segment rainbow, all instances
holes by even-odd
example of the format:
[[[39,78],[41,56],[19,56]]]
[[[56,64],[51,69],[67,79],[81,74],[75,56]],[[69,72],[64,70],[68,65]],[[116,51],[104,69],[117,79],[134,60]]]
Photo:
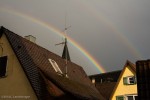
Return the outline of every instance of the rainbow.
[[[16,10],[10,9],[12,10],[5,8],[1,8],[0,10],[6,13],[8,13],[21,17],[25,19],[27,19],[39,25],[43,26],[48,29],[57,34],[58,35],[63,36],[66,35],[62,32],[61,32],[57,29],[51,25],[36,18],[34,18],[34,17],[20,12]],[[71,38],[72,37],[67,36],[69,42],[79,50],[83,55],[87,57],[89,61],[91,61],[94,65],[100,72],[100,73],[104,73],[107,71],[101,66],[103,65],[99,64],[97,60],[95,59],[94,58],[89,52],[82,47],[75,41]]]
[[[131,51],[137,59],[143,59],[143,57],[136,47],[133,45],[131,41],[129,41],[129,40],[121,31],[117,26],[116,28],[116,25],[112,22],[105,16],[103,15],[105,14],[101,14],[100,11],[98,11],[95,7],[91,5],[89,1],[85,1],[84,3],[78,0],[76,0],[76,1],[78,5],[79,6],[80,6],[87,10],[88,12],[89,13],[95,17],[95,19],[99,20],[101,24],[103,22],[105,25],[106,23],[108,27],[109,25],[109,30],[110,28],[117,37],[118,35],[118,40],[119,38],[121,42],[122,41],[128,48],[130,52]]]

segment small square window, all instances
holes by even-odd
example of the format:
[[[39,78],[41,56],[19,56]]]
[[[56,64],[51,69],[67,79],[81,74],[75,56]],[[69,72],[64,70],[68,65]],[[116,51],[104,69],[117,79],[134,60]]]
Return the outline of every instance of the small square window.
[[[2,56],[4,57],[0,57],[0,77],[5,77],[6,76],[6,72],[7,60],[7,56]]]

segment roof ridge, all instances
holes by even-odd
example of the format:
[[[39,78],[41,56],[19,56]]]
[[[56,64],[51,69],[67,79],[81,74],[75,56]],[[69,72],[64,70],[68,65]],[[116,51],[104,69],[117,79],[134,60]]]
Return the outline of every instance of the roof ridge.
[[[121,70],[115,70],[117,71],[112,71],[104,73],[97,74],[91,75],[89,75],[89,77],[93,76],[102,75],[113,73],[123,71]]]
[[[129,65],[132,70],[136,72],[136,65],[131,62],[132,61],[127,60],[125,65]]]

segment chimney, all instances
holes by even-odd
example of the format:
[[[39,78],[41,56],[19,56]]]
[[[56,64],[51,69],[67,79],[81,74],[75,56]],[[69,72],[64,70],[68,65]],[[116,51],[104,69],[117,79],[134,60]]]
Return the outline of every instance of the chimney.
[[[25,36],[24,38],[34,43],[36,42],[36,37],[35,37],[31,35],[27,35],[29,36]]]

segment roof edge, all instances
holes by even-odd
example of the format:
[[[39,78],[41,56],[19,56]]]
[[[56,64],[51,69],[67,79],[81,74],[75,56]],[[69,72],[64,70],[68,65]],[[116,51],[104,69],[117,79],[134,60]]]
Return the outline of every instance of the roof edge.
[[[124,69],[120,69],[120,70],[109,71],[109,72],[97,74],[90,75],[87,77],[92,77],[100,75],[103,75],[116,72],[122,71]]]
[[[50,80],[58,87],[64,92],[69,94],[78,99],[95,99],[93,98],[98,99],[98,97],[93,96],[89,95],[87,96],[76,93],[69,91],[71,90],[66,89],[53,78],[55,75],[53,74],[52,76],[52,73],[50,78],[48,74],[43,72],[44,71],[40,69],[41,73],[48,79]],[[75,82],[78,84],[81,84],[77,82]],[[67,78],[65,80],[65,78],[64,76],[65,81]],[[104,98],[102,95],[101,96]],[[58,77],[59,77],[59,76],[58,75]],[[82,83],[82,85],[83,85],[83,84]],[[85,86],[85,85],[84,84],[84,86]],[[99,93],[99,92],[98,91],[98,93]]]
[[[131,61],[127,60],[125,66],[124,67],[128,65],[134,72],[136,72],[136,68],[135,63],[134,65]]]

